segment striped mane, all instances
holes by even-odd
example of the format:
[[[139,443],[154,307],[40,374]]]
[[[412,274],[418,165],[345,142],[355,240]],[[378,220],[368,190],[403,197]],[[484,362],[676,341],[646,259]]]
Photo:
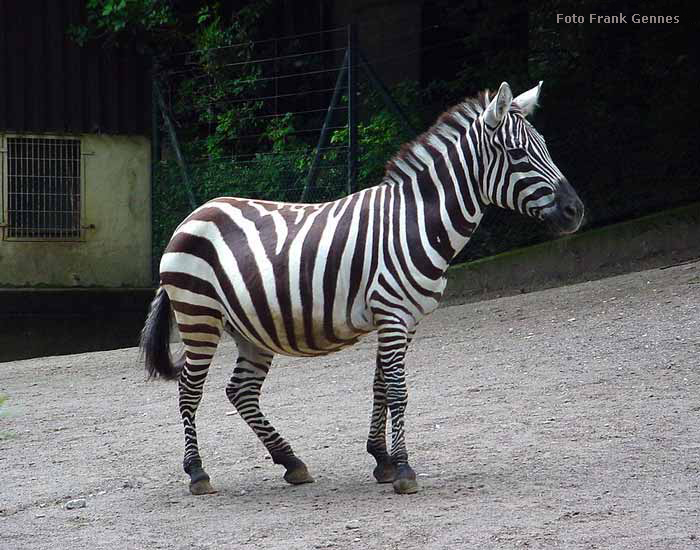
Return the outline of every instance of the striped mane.
[[[447,123],[452,127],[463,127],[471,125],[483,112],[491,101],[494,93],[488,89],[479,92],[476,96],[468,98],[444,112],[430,128],[411,141],[402,145],[397,154],[385,166],[385,178],[395,175],[399,170],[397,163],[415,164],[416,148],[428,144],[437,135],[444,135],[442,129]],[[513,103],[510,110],[520,112],[520,108]]]

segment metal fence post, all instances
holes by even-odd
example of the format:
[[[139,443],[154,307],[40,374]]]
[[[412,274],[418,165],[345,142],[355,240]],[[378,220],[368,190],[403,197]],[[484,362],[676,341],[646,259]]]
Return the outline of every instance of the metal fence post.
[[[357,189],[358,148],[357,121],[357,67],[359,59],[358,52],[357,26],[354,22],[348,25],[348,99],[348,147],[347,170],[347,193],[351,194]]]
[[[156,63],[154,60],[151,77],[151,129],[152,133],[151,140],[151,161],[150,204],[149,204],[151,223],[151,232],[150,236],[151,244],[151,279],[153,284],[157,285],[159,279],[158,275],[157,256],[154,252],[154,246],[153,239],[156,207],[155,202],[155,194],[156,182],[161,159],[161,139],[159,121],[159,106],[156,91]]]
[[[349,53],[346,49],[344,60],[339,72],[331,102],[327,110],[318,143],[300,199],[300,202],[304,202],[308,195],[309,190],[315,185],[315,181],[318,171],[321,153],[321,151],[325,143],[331,122],[333,112],[337,106],[340,98],[340,93],[347,75],[347,69],[349,58]]]
[[[189,174],[181,151],[179,145],[173,124],[168,115],[166,106],[157,80],[154,80],[154,88],[157,100],[159,106],[169,135],[170,141],[175,153],[178,164],[180,168],[187,193],[189,203],[192,209],[196,209],[198,205],[193,190]]]

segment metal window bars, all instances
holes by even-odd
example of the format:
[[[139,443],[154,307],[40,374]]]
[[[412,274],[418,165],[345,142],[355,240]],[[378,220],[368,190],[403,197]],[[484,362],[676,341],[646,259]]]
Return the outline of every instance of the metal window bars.
[[[17,240],[78,240],[82,237],[81,224],[82,196],[81,139],[54,137],[7,136],[5,142],[5,222],[5,238]]]

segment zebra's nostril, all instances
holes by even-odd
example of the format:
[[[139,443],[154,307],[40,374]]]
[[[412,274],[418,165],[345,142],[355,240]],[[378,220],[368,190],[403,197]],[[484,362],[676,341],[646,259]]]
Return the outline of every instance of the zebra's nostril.
[[[563,212],[566,217],[572,219],[576,217],[577,213],[577,209],[572,205],[568,205],[564,207]]]

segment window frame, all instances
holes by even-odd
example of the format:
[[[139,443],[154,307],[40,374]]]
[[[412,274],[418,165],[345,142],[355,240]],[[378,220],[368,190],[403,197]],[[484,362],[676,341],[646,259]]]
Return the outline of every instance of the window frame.
[[[0,227],[3,241],[22,242],[84,242],[86,235],[86,167],[84,145],[84,141],[80,135],[60,134],[45,134],[0,132]],[[9,140],[13,138],[25,139],[60,140],[74,140],[79,142],[80,146],[79,160],[80,194],[79,222],[77,235],[66,235],[57,237],[45,236],[18,236],[10,235],[12,229],[9,224]]]

